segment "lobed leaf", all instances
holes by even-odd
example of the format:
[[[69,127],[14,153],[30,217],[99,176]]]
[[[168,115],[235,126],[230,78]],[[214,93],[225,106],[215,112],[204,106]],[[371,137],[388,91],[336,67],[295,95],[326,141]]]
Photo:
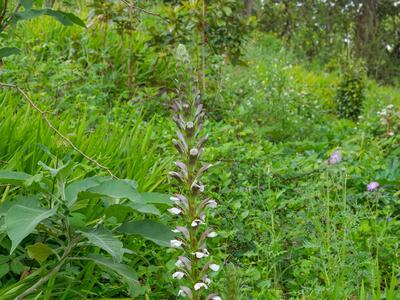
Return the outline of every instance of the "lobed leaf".
[[[116,231],[130,235],[138,235],[157,244],[161,246],[170,247],[170,241],[175,238],[175,234],[167,226],[157,222],[150,220],[143,220],[139,221],[134,221],[125,223],[118,227]]]
[[[94,230],[89,232],[81,232],[81,234],[85,236],[89,241],[92,244],[106,251],[113,257],[116,262],[121,263],[124,251],[123,250],[123,243],[117,238],[113,236],[111,231],[103,227],[99,227]]]
[[[5,184],[22,185],[26,184],[24,183],[31,178],[31,175],[28,174],[23,172],[19,172],[4,170],[0,170],[0,183]]]
[[[30,245],[26,247],[28,255],[31,259],[34,259],[40,263],[42,263],[46,261],[49,256],[53,254],[53,253],[52,249],[47,245],[39,242],[32,245]]]
[[[137,282],[138,277],[134,270],[128,266],[124,264],[117,263],[100,255],[94,254],[89,254],[88,258],[94,261],[94,262],[100,266],[104,267],[117,273],[121,276],[128,282]]]
[[[48,210],[39,208],[35,208],[16,204],[11,207],[7,212],[5,216],[5,222],[6,230],[7,234],[12,242],[12,246],[10,252],[11,254],[26,236],[32,233],[37,225],[42,221],[52,216],[56,213],[56,208]]]

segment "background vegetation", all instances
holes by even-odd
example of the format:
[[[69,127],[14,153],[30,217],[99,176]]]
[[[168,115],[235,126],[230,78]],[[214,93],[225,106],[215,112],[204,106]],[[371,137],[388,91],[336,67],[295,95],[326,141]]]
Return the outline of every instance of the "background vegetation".
[[[169,247],[175,220],[167,210],[172,204],[170,197],[179,187],[167,176],[176,157],[172,141],[176,131],[169,113],[181,79],[175,50],[183,43],[190,54],[194,80],[198,82],[207,114],[204,127],[210,138],[202,159],[215,165],[203,179],[208,188],[207,196],[216,200],[220,205],[209,213],[207,223],[218,229],[218,236],[207,244],[221,269],[211,276],[213,289],[223,299],[400,299],[400,149],[400,2],[395,0],[311,1],[241,1],[237,0],[189,1],[77,1],[73,0],[23,1],[0,1],[1,84],[0,97],[0,299],[177,299],[179,282],[172,278],[178,254]],[[27,97],[8,85],[17,85]],[[68,141],[72,142],[81,152],[74,151]]]

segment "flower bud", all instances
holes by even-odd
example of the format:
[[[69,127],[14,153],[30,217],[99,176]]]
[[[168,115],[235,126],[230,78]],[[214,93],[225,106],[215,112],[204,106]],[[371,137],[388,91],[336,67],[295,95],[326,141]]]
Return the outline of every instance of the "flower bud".
[[[190,155],[195,157],[196,156],[197,156],[199,152],[198,149],[194,148],[193,147],[190,151]]]

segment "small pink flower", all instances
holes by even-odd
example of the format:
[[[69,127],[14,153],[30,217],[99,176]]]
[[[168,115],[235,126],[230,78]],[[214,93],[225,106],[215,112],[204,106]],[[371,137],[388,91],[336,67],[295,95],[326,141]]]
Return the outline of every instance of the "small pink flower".
[[[341,163],[342,158],[341,153],[339,150],[337,150],[333,152],[330,156],[327,162],[327,163],[331,165],[338,164],[340,161]]]
[[[374,191],[380,187],[379,183],[377,182],[370,182],[367,186],[367,191],[372,192],[370,191]]]

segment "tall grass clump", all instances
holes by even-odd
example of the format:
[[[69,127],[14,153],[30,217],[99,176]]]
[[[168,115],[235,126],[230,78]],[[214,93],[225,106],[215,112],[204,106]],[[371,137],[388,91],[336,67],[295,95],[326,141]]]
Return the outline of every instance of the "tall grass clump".
[[[126,105],[121,104],[105,115],[100,115],[95,111],[91,111],[85,106],[72,105],[69,110],[55,114],[48,114],[51,121],[58,130],[63,133],[80,149],[89,156],[93,157],[115,171],[117,176],[135,179],[143,191],[152,191],[164,182],[168,159],[160,159],[159,153],[162,142],[155,142],[160,135],[156,125],[157,117],[145,122],[140,112]],[[0,164],[5,168],[35,174],[39,169],[38,160],[48,164],[55,156],[71,159],[79,163],[84,167],[87,163],[84,158],[74,153],[71,148],[55,135],[42,119],[40,114],[24,104],[22,99],[15,94],[7,92],[2,94],[0,101],[1,108],[0,115]]]

